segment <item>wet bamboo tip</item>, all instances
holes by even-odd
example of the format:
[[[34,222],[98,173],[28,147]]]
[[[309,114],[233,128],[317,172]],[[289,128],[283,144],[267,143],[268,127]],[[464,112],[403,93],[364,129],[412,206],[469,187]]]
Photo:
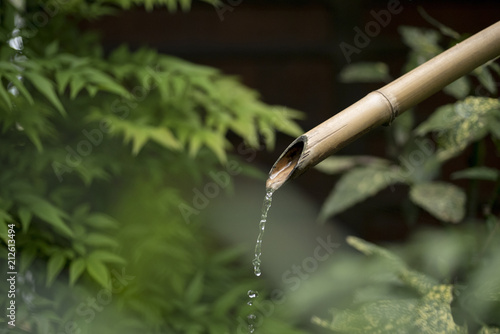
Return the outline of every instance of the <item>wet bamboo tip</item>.
[[[282,154],[275,163],[271,169],[266,184],[267,189],[277,190],[279,188],[296,173],[299,161],[303,154],[304,148],[307,142],[307,137],[303,135],[294,140],[289,146]]]

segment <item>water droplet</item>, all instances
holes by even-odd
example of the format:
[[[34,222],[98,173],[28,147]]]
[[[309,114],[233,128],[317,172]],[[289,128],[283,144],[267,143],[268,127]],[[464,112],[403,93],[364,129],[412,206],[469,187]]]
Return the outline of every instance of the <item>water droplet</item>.
[[[248,292],[248,296],[251,298],[255,298],[259,296],[259,295],[258,291],[253,290],[249,290]]]

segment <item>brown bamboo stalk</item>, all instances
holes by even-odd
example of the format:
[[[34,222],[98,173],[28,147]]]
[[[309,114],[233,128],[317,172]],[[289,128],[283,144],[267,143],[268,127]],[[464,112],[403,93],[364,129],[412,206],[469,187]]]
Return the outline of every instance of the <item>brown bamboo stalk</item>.
[[[266,183],[267,188],[277,189],[288,180],[296,177],[370,130],[380,125],[392,122],[398,115],[419,103],[452,82],[490,60],[500,56],[500,21],[499,21],[440,54],[378,90],[372,92],[357,102],[294,140],[273,165]]]

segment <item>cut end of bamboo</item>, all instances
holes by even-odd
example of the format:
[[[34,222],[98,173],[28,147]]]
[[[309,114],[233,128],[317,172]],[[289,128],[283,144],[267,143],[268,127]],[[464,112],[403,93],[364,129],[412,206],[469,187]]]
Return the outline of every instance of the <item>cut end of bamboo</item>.
[[[304,151],[305,146],[308,138],[304,136],[300,136],[293,142],[290,145],[282,154],[278,160],[275,163],[269,172],[269,176],[266,183],[266,188],[269,189],[276,190],[282,186],[285,182],[295,176],[298,164],[299,161]]]

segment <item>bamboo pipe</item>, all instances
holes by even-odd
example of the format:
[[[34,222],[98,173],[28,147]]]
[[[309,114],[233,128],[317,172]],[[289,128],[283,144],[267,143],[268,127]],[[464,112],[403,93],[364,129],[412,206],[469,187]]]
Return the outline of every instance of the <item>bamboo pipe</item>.
[[[266,183],[266,188],[275,190],[282,186],[287,180],[297,177],[326,158],[373,128],[383,124],[389,124],[399,115],[462,76],[470,72],[477,67],[496,57],[500,56],[500,21],[499,21],[431,59],[418,67],[383,87],[370,93],[360,100],[294,140],[276,161],[269,173],[269,177]]]

